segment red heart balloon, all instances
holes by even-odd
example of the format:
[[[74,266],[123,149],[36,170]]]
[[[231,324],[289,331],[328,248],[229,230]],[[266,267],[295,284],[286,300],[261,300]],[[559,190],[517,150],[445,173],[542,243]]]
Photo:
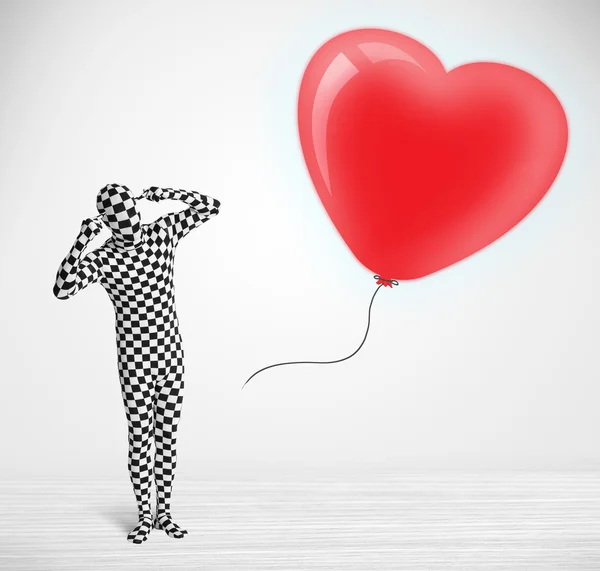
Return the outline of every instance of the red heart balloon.
[[[565,113],[558,99],[546,85],[529,73],[508,65],[486,62],[469,63],[447,72],[433,52],[415,40],[392,31],[377,29],[360,29],[343,33],[326,42],[311,59],[304,73],[299,92],[298,122],[301,145],[311,179],[333,224],[360,263],[386,279],[416,279],[445,268],[486,247],[521,221],[546,194],[560,170],[567,148],[568,128]]]

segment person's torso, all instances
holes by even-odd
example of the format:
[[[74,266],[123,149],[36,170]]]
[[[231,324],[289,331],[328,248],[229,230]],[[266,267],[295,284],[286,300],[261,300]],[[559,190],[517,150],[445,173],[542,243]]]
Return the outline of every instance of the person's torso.
[[[126,250],[115,247],[112,239],[108,239],[98,250],[102,261],[100,282],[111,300],[115,311],[115,322],[118,340],[167,340],[178,334],[178,322],[176,313],[173,282],[175,249],[166,229],[156,223],[142,226],[143,240],[140,246]]]

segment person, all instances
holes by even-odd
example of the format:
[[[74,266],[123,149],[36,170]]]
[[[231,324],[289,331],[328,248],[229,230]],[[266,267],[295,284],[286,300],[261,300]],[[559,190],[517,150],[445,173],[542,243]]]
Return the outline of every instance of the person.
[[[219,213],[220,201],[197,192],[150,186],[136,199],[125,185],[109,184],[102,188],[97,196],[98,217],[83,220],[77,240],[58,268],[53,293],[60,300],[69,299],[91,284],[99,282],[107,292],[115,311],[118,371],[128,426],[128,469],[138,508],[138,522],[126,538],[133,543],[144,543],[152,528],[162,529],[172,538],[182,538],[188,533],[171,519],[170,504],[176,465],[176,435],[182,407],[184,383],[184,354],[175,303],[173,283],[174,258],[177,245],[187,234]],[[184,201],[189,207],[180,212],[167,214],[148,224],[143,224],[135,203],[142,198],[154,201],[173,199]],[[104,223],[113,233],[102,246],[84,256],[86,246],[101,230]],[[156,486],[156,515],[152,520],[150,496],[153,474]],[[155,445],[154,463],[149,449],[153,440]]]

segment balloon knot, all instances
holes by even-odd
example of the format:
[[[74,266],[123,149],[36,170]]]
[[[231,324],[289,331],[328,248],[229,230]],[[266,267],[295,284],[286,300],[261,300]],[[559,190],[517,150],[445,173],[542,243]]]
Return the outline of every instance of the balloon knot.
[[[386,287],[392,287],[395,285],[399,285],[399,283],[397,280],[381,278],[378,274],[373,277],[378,281],[376,282],[379,286],[380,284]]]

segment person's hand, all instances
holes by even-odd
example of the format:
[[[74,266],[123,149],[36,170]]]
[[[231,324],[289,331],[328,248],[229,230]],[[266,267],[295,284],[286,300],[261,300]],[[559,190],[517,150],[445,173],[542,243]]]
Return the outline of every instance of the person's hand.
[[[169,197],[167,193],[164,189],[154,186],[143,191],[142,196],[148,200],[152,201],[157,202],[161,200],[168,199]]]
[[[82,221],[80,233],[80,237],[85,237],[88,241],[90,240],[100,233],[103,228],[103,224],[100,215],[92,219],[87,218]]]

